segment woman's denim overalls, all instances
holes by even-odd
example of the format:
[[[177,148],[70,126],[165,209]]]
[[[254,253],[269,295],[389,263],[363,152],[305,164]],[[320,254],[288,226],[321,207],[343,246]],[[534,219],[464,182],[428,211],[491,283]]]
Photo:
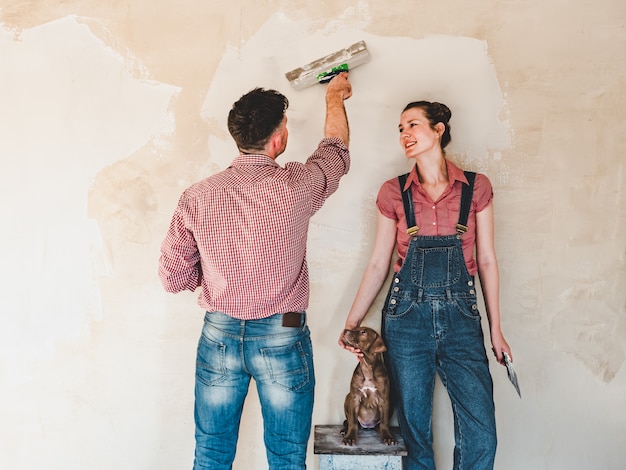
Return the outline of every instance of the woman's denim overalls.
[[[474,173],[466,172],[470,186],[464,184],[457,235],[441,236],[417,236],[412,197],[409,189],[404,193],[404,183],[400,180],[408,226],[414,229],[405,260],[399,272],[394,275],[383,311],[382,333],[388,349],[386,357],[391,376],[400,426],[409,454],[404,460],[405,470],[435,469],[432,441],[432,403],[436,372],[448,391],[454,416],[455,443],[454,456],[454,470],[493,469],[496,445],[496,435],[492,380],[489,370],[477,302],[474,280],[467,270],[462,251],[461,237],[466,225],[473,191]]]

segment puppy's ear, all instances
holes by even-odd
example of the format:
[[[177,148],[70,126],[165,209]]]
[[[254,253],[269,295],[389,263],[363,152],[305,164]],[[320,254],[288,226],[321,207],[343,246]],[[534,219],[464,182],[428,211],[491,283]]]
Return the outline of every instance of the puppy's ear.
[[[387,349],[382,338],[378,336],[372,345],[370,349],[370,351],[374,353],[378,353],[386,351]]]

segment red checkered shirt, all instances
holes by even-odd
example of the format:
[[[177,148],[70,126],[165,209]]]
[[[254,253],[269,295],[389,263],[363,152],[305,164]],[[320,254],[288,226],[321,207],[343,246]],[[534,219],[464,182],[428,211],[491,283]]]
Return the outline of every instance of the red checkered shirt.
[[[349,151],[339,138],[322,139],[316,151],[304,163],[290,162],[282,167],[269,157],[262,155],[241,155],[234,160],[230,167],[193,185],[183,193],[176,208],[166,237],[162,244],[158,273],[167,292],[193,291],[201,285],[198,304],[208,311],[217,311],[242,319],[256,319],[291,311],[304,311],[308,308],[309,286],[306,252],[307,235],[310,218],[337,188],[341,177],[348,172],[350,161]]]

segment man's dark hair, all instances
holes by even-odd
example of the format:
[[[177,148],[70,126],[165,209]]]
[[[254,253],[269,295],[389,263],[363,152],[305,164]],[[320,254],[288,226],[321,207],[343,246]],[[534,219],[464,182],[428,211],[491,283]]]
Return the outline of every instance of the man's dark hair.
[[[266,90],[262,88],[256,88],[242,96],[239,100],[234,103],[228,115],[228,129],[240,151],[250,152],[263,150],[273,132],[280,126],[288,106],[288,100],[284,95],[274,90]]]

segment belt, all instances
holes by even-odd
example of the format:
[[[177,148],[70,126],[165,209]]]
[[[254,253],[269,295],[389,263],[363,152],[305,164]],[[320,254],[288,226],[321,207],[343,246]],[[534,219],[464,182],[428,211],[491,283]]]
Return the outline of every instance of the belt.
[[[282,327],[300,327],[305,324],[306,314],[303,312],[287,312],[283,314],[282,323]]]

